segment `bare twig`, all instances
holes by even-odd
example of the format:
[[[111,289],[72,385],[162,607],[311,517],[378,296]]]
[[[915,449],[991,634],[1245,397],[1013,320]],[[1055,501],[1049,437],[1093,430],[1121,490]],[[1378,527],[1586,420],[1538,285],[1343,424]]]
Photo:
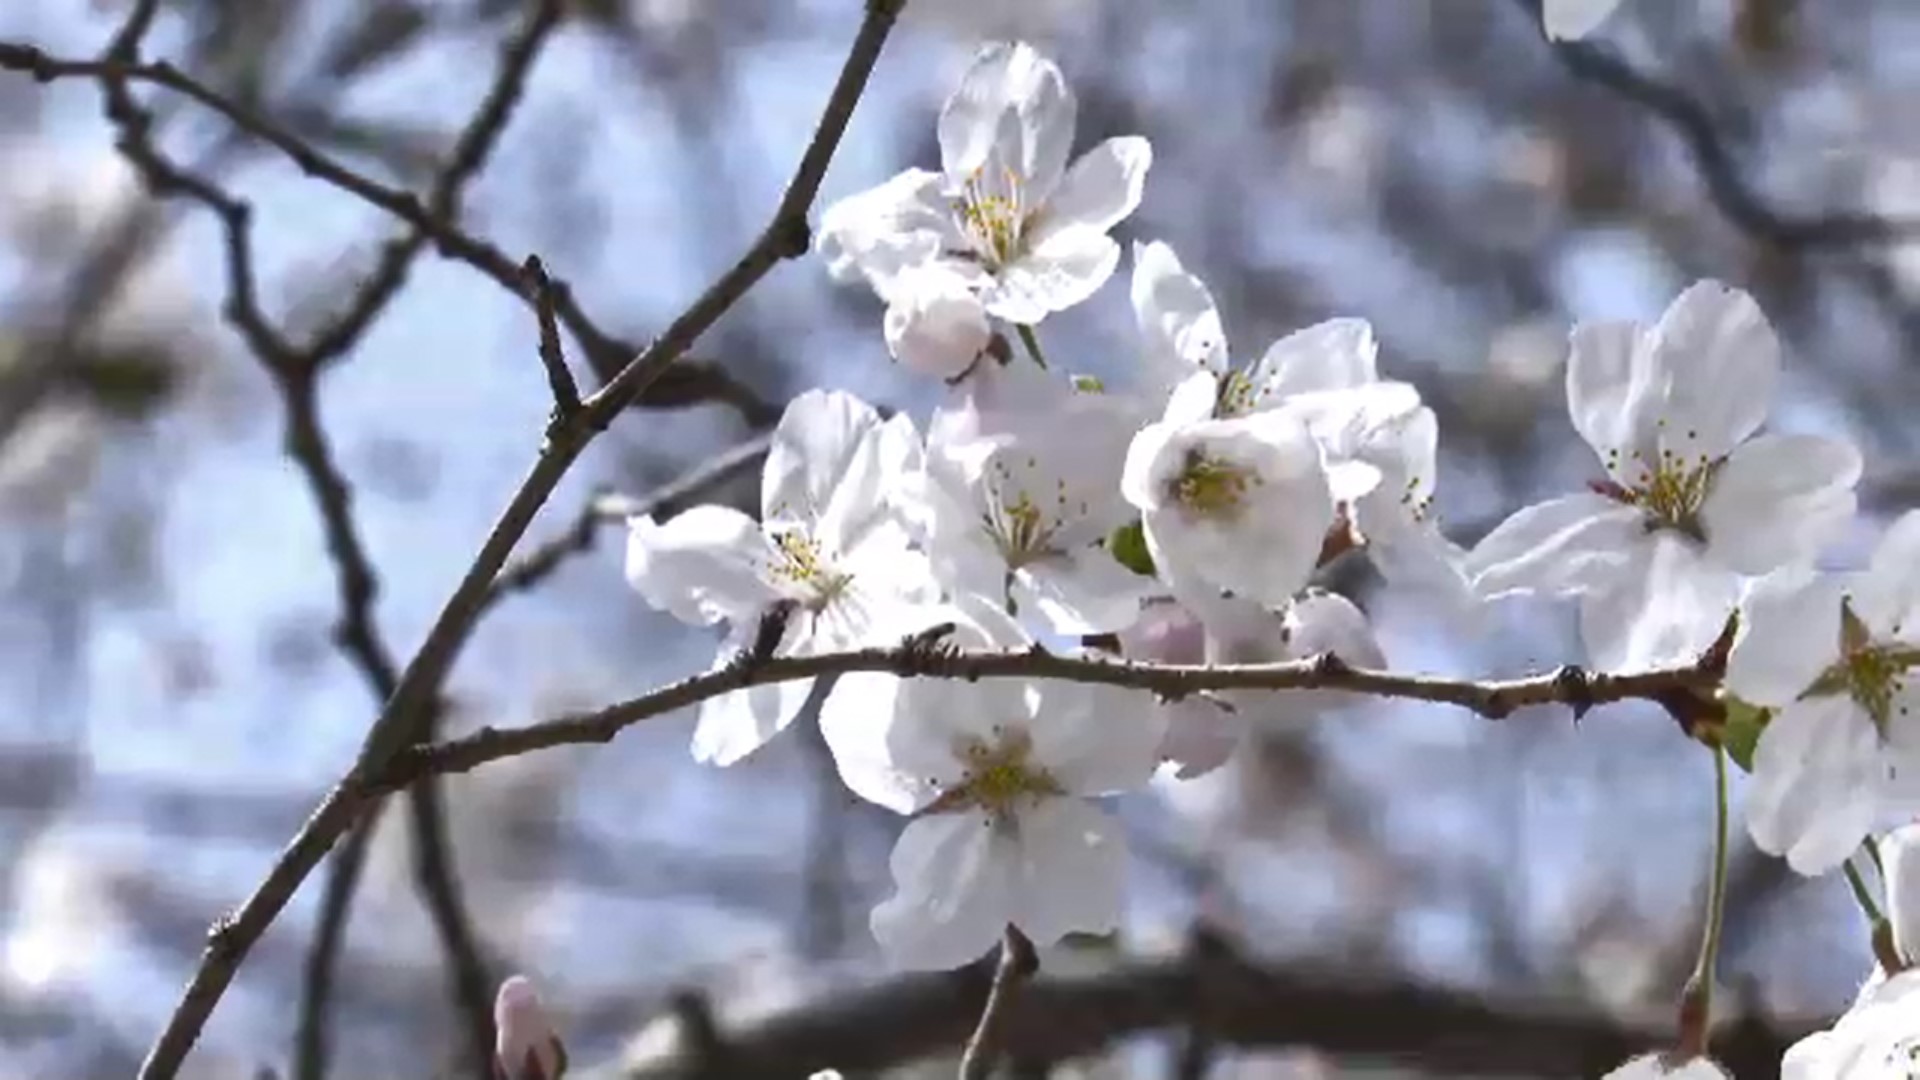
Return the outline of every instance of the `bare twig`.
[[[403,282],[408,262],[430,240],[442,256],[464,262],[517,296],[526,298],[521,265],[495,244],[461,228],[432,194],[426,200],[358,173],[255,110],[229,98],[165,61],[141,62],[135,52],[115,48],[96,60],[59,58],[25,43],[0,42],[0,68],[21,71],[43,82],[64,78],[96,78],[109,93],[109,115],[122,130],[122,152],[130,135],[151,150],[146,131],[152,121],[133,98],[127,84],[140,81],[177,92],[223,116],[237,128],[280,151],[305,173],[383,210],[411,228],[412,235],[391,241],[361,293],[385,298]],[[768,423],[775,411],[753,391],[714,365],[689,363],[659,385],[655,394],[631,397],[630,403],[671,408],[709,399],[730,405],[753,424]],[[549,296],[555,316],[583,347],[596,370],[618,370],[640,348],[600,328],[579,305],[566,281],[553,277]],[[166,186],[192,193],[220,214],[228,234],[231,266],[235,237],[246,236],[248,207],[195,178],[167,167],[158,170],[172,181]],[[321,358],[339,354],[358,333],[358,320],[344,319],[336,324],[335,339],[316,340],[310,350]],[[496,83],[484,109],[506,110],[522,93],[520,84]],[[478,164],[478,145],[462,141],[450,160]],[[444,172],[455,192],[467,180],[466,169],[455,167]],[[249,259],[244,265],[248,311],[258,311],[251,301],[253,275]],[[260,328],[243,328],[257,351]],[[128,153],[145,174],[155,164]],[[540,10],[554,6],[542,0]]]
[[[144,1080],[174,1076],[248,951],[322,857],[355,820],[369,790],[363,778],[419,738],[448,666],[487,603],[493,582],[542,505],[586,446],[619,412],[646,392],[702,333],[781,260],[804,254],[810,237],[805,215],[897,16],[903,0],[868,0],[865,17],[809,146],[768,227],[747,253],[618,376],[588,399],[574,417],[550,431],[545,446],[436,621],[374,725],[360,759],[289,844],[263,882],[236,912],[215,922],[198,969],[141,1068]]]
[[[503,568],[488,593],[486,608],[513,593],[531,590],[552,575],[569,558],[592,550],[602,527],[625,523],[635,517],[665,515],[677,512],[712,489],[728,482],[763,461],[771,444],[771,434],[763,433],[740,443],[645,496],[637,498],[603,493],[590,499],[561,534],[542,542]]]
[[[1549,43],[1567,72],[1652,113],[1674,130],[1692,157],[1710,199],[1733,224],[1753,237],[1783,249],[1825,249],[1892,244],[1920,238],[1920,220],[1888,217],[1863,212],[1799,213],[1776,207],[1744,174],[1707,107],[1678,87],[1642,72],[1595,43],[1569,40]],[[1518,0],[1519,5],[1538,23],[1542,0]]]
[[[579,408],[580,402],[578,388],[567,366],[560,339],[553,284],[541,260],[536,255],[528,257],[522,268],[535,304],[540,336],[539,353],[555,403],[555,422],[561,422]]]
[[[1038,961],[1033,944],[1016,926],[1009,925],[1004,932],[994,978],[978,1023],[964,1049],[959,1070],[960,1080],[988,1080],[1004,1044],[1004,1035],[1014,1003],[1024,985],[1038,970]]]

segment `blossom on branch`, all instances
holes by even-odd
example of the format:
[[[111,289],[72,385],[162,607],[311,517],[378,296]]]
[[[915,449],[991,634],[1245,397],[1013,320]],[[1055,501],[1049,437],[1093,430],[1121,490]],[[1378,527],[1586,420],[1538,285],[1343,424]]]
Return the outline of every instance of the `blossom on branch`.
[[[1070,932],[1100,933],[1117,927],[1121,914],[1126,842],[1118,825],[1087,798],[1144,787],[1156,766],[1163,726],[1143,695],[1112,687],[1051,681],[989,679],[974,683],[864,673],[842,676],[821,712],[821,728],[845,783],[862,798],[911,817],[889,860],[896,892],[872,911],[872,930],[891,963],[905,969],[957,968],[990,950],[1010,923],[1042,946]],[[951,644],[964,648],[1018,649],[1031,643],[1012,618],[983,604],[954,611]]]
[[[1407,584],[1436,588],[1458,600],[1467,598],[1462,552],[1441,535],[1430,513],[1436,467],[1437,423],[1412,385],[1378,378],[1377,345],[1370,324],[1355,318],[1335,318],[1281,337],[1247,368],[1233,368],[1218,312],[1204,282],[1186,271],[1168,244],[1156,242],[1136,246],[1131,296],[1142,345],[1141,367],[1145,393],[1157,404],[1180,392],[1193,396],[1186,407],[1199,413],[1207,386],[1213,397],[1205,406],[1217,420],[1284,412],[1304,424],[1321,452],[1332,496],[1384,575]]]
[[[1135,136],[1109,138],[1069,165],[1076,117],[1076,103],[1058,67],[1025,44],[1002,44],[982,49],[943,108],[937,123],[942,171],[911,169],[875,188],[834,204],[823,214],[817,248],[838,280],[862,277],[894,308],[918,306],[911,292],[934,281],[964,282],[989,315],[1020,324],[1033,324],[1087,299],[1113,274],[1121,251],[1107,232],[1138,206],[1152,155],[1148,140]],[[931,264],[947,276],[933,280],[906,272]]]
[[[902,416],[884,422],[872,407],[845,393],[815,390],[793,399],[775,432],[763,474],[761,521],[721,505],[695,507],[660,525],[647,516],[631,521],[626,576],[649,603],[695,625],[728,622],[730,631],[716,658],[716,668],[754,648],[764,620],[783,618],[771,655],[801,656],[893,640],[914,628],[915,611],[939,598],[926,558],[911,548],[909,535],[885,497],[914,465],[919,450],[911,422]],[[791,721],[811,690],[811,679],[761,685],[710,699],[702,705],[692,753],[703,762],[728,766],[763,744]]]
[[[1740,699],[1776,710],[1755,750],[1747,816],[1752,839],[1766,852],[1785,855],[1795,871],[1818,875],[1839,865],[1882,816],[1895,812],[1912,813],[1920,801],[1920,638],[1920,510],[1901,517],[1884,536],[1864,574],[1851,578],[1788,569],[1756,583],[1742,608],[1744,629],[1730,655],[1725,686]]]
[[[1581,630],[1593,664],[1606,671],[1622,671],[1690,661],[1717,638],[1735,607],[1745,578],[1809,563],[1854,513],[1861,458],[1851,445],[1815,436],[1755,434],[1766,417],[1779,367],[1779,344],[1758,305],[1745,292],[1707,280],[1682,292],[1653,328],[1626,323],[1588,324],[1575,328],[1566,381],[1573,424],[1599,458],[1605,474],[1586,491],[1529,507],[1512,515],[1477,545],[1467,563],[1476,590],[1487,599],[1510,595],[1577,596],[1581,599]]]
[[[494,1025],[496,1032],[496,1073],[505,1080],[562,1080],[568,1063],[566,1050],[546,1012],[533,983],[523,975],[512,975],[499,988],[494,1007]]]
[[[1121,466],[1134,426],[1130,413],[1114,400],[1097,393],[1068,393],[1050,413],[1009,416],[1009,429],[994,435],[969,437],[960,425],[942,424],[930,430],[922,471],[911,479],[903,511],[920,529],[937,577],[954,598],[972,597],[1038,621],[1056,634],[1078,636],[1118,631],[1134,623],[1153,582],[1118,563],[1104,545],[1111,533],[1131,516],[1119,490]]]

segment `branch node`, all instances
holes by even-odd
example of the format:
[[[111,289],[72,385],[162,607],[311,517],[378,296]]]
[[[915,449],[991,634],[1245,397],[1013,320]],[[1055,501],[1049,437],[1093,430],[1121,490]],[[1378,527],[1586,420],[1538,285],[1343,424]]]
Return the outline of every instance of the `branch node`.
[[[1338,680],[1350,676],[1354,670],[1347,662],[1332,651],[1325,651],[1315,657],[1312,666],[1312,675],[1319,680]]]
[[[797,600],[781,599],[767,607],[761,614],[751,642],[737,654],[729,666],[743,680],[750,678],[755,671],[773,658],[775,651],[784,638],[792,616],[799,606]]]
[[[1578,665],[1563,665],[1554,673],[1553,684],[1557,696],[1571,708],[1574,721],[1579,722],[1596,704],[1590,675],[1584,668]]]
[[[812,244],[811,229],[803,214],[796,213],[776,220],[770,228],[774,254],[783,259],[796,259],[806,256]]]

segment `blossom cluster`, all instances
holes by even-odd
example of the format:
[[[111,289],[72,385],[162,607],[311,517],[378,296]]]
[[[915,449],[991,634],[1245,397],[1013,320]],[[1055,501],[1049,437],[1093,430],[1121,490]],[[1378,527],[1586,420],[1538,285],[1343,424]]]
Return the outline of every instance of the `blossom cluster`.
[[[1365,320],[1340,317],[1288,333],[1257,354],[1231,349],[1211,293],[1164,241],[1135,242],[1126,260],[1137,343],[1127,377],[1112,386],[1046,363],[1040,324],[1094,295],[1121,268],[1123,249],[1111,232],[1141,204],[1153,152],[1144,137],[1114,137],[1074,157],[1075,100],[1058,68],[1025,44],[982,50],[938,115],[939,170],[912,169],[826,210],[815,246],[835,279],[866,283],[885,305],[883,340],[898,365],[946,383],[944,400],[921,425],[837,391],[811,390],[791,402],[771,440],[758,518],[718,505],[631,523],[627,576],[647,601],[689,623],[727,626],[716,667],[745,654],[799,657],[883,645],[950,623],[944,644],[961,649],[1098,651],[1172,663],[1259,662],[1333,653],[1357,668],[1385,665],[1361,609],[1313,584],[1325,561],[1361,550],[1391,585],[1468,606],[1521,595],[1577,601],[1588,666],[1615,673],[1689,664],[1736,627],[1722,701],[1769,719],[1754,755],[1749,827],[1755,842],[1809,875],[1832,869],[1920,790],[1920,733],[1912,715],[1920,663],[1920,512],[1899,520],[1864,574],[1820,573],[1815,564],[1854,517],[1859,453],[1831,437],[1766,431],[1782,350],[1758,304],[1741,290],[1709,280],[1686,289],[1654,324],[1583,324],[1572,329],[1566,379],[1569,417],[1597,463],[1586,489],[1520,510],[1467,550],[1446,537],[1433,510],[1438,423],[1414,385],[1380,376],[1377,338]],[[910,817],[890,860],[895,892],[872,912],[873,933],[892,962],[911,968],[957,967],[987,952],[1010,923],[1041,945],[1120,921],[1125,837],[1095,798],[1143,788],[1160,769],[1194,777],[1228,760],[1245,711],[1213,699],[1169,703],[1112,687],[1028,678],[964,682],[843,674],[820,707],[819,724],[843,780],[856,795]],[[692,752],[699,761],[728,766],[793,722],[815,687],[801,679],[727,693],[702,703]]]

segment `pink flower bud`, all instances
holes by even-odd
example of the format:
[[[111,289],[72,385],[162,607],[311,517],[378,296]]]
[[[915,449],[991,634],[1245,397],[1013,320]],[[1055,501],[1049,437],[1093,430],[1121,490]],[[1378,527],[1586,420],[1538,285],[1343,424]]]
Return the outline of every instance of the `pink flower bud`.
[[[522,975],[513,975],[502,983],[495,1001],[496,1048],[497,1070],[504,1080],[562,1080],[567,1066],[566,1052],[546,1013],[531,981]]]

